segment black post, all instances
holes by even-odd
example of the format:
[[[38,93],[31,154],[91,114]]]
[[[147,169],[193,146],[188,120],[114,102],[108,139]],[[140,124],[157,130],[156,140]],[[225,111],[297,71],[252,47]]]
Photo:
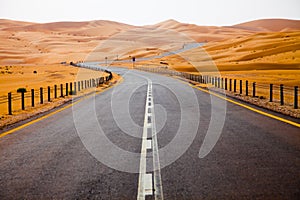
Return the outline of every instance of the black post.
[[[76,82],[74,82],[74,95],[76,95],[77,91]]]
[[[52,101],[51,100],[50,93],[51,95],[51,89],[49,85],[48,87],[48,102]]]
[[[34,99],[35,101],[34,97],[35,97],[34,93],[34,89],[31,89],[31,106],[34,107],[35,106],[35,102]]]
[[[78,91],[79,93],[81,89],[80,85],[80,81],[78,81]]]
[[[253,82],[253,97],[257,96],[256,95],[256,84],[257,83]]]
[[[69,94],[68,87],[68,83],[66,83],[66,89],[65,90],[66,94],[64,95],[68,96]]]
[[[221,89],[224,89],[224,78],[221,78]]]
[[[71,81],[70,84],[70,94],[73,95],[73,86]]]
[[[40,87],[40,104],[43,104],[43,89],[44,88]]]
[[[9,93],[8,94],[8,114],[11,115],[12,115],[12,96],[11,92]]]
[[[294,109],[298,109],[298,86],[295,86],[294,89]]]
[[[22,110],[25,110],[25,93],[23,90],[21,93],[21,106]]]
[[[57,85],[54,85],[54,97],[56,100],[57,96]]]
[[[284,88],[282,83],[280,86],[280,99],[281,105],[284,105],[284,94],[283,90]]]
[[[273,84],[270,84],[270,102],[274,101],[273,100]]]
[[[246,90],[246,96],[248,96],[248,80],[246,80],[246,86],[245,84]]]
[[[84,81],[81,81],[81,87],[82,91],[84,88],[83,85],[84,87],[83,82]]]
[[[63,97],[63,84],[60,84],[60,97]]]
[[[234,79],[234,91],[236,94],[236,79]]]
[[[220,88],[220,77],[218,77],[218,88]]]
[[[240,94],[242,94],[242,80],[240,80]]]
[[[225,78],[225,90],[227,90],[227,78]]]
[[[232,91],[232,79],[228,80],[230,81],[229,86],[229,91]]]

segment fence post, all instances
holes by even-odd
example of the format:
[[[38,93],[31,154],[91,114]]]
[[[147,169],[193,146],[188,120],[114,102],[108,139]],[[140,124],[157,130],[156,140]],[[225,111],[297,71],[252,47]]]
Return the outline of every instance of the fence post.
[[[274,101],[273,100],[273,84],[270,84],[270,102]]]
[[[246,96],[248,96],[248,80],[246,80],[246,86],[245,84],[246,90]]]
[[[225,90],[227,90],[227,78],[225,78]]]
[[[240,94],[242,94],[242,80],[240,80]]]
[[[25,110],[25,93],[23,90],[21,93],[21,104],[22,110]]]
[[[51,100],[50,93],[51,95],[51,89],[49,85],[48,87],[48,102],[52,101]]]
[[[66,83],[66,89],[65,90],[66,94],[64,95],[68,96],[69,94],[68,87],[68,83]]]
[[[280,87],[280,99],[281,105],[284,105],[284,95],[283,88],[284,90],[283,85],[284,84],[281,84]]]
[[[253,82],[253,97],[257,96],[256,95],[256,84],[257,83]]]
[[[214,77],[214,84],[217,89],[217,77]]]
[[[9,93],[8,94],[8,114],[11,115],[12,115],[12,96],[11,92]]]
[[[63,84],[60,84],[60,97],[63,97]]]
[[[40,104],[43,104],[43,89],[44,88],[40,87]]]
[[[236,93],[236,79],[234,79],[234,93]]]
[[[54,97],[56,100],[57,96],[57,85],[54,85]]]
[[[73,86],[71,81],[70,84],[70,94],[73,95]]]
[[[221,89],[224,89],[224,78],[221,78]]]
[[[232,91],[232,79],[228,80],[230,81],[229,86],[229,90]]]
[[[34,93],[34,89],[31,89],[31,106],[34,107],[35,105],[34,99],[35,101],[34,97],[35,97]]]
[[[74,95],[76,95],[77,91],[76,82],[74,82]]]
[[[298,109],[298,86],[295,86],[294,89],[294,109]]]

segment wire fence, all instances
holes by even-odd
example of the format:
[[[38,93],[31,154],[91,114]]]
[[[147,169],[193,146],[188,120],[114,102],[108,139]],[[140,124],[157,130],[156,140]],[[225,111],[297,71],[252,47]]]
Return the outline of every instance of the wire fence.
[[[151,67],[136,67],[137,69],[150,72],[169,75],[177,76],[181,77],[207,85],[207,87],[213,87],[225,90],[239,95],[268,100],[269,102],[273,102],[278,103],[283,106],[291,106],[295,109],[299,109],[299,86],[295,86],[293,87],[275,84],[265,84],[253,82],[246,80],[241,80],[237,79],[214,76],[206,75],[197,75],[184,72],[179,72],[171,70],[166,67],[157,68]]]
[[[94,78],[72,82],[56,85],[45,87],[47,88],[41,87],[38,89],[31,89],[30,91],[22,90],[19,92],[11,92],[6,95],[0,96],[0,100],[1,114],[5,114],[12,115],[14,111],[20,110],[24,110],[29,107],[33,108],[39,105],[43,104],[47,102],[51,102],[58,98],[62,98],[64,97],[76,95],[80,92],[90,88],[94,88],[99,86],[107,82],[112,79],[112,73],[108,71],[105,71],[110,75],[97,78]],[[7,109],[3,109],[6,107],[7,105]]]

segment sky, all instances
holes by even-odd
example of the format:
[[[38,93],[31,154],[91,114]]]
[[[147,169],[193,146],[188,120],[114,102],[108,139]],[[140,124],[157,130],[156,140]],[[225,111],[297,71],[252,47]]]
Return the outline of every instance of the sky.
[[[45,23],[46,22],[69,21],[109,20],[135,25],[146,25],[155,24],[169,19],[173,19],[181,22],[202,25],[210,25],[223,26],[232,25],[244,22],[258,19],[275,18],[296,19],[300,20],[300,0],[209,0],[205,1],[201,0],[104,0],[86,0],[82,1],[76,0],[0,0],[0,18],[5,19]]]

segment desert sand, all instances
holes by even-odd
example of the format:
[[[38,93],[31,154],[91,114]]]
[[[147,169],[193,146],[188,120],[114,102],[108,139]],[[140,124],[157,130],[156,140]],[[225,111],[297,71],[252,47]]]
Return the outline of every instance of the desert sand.
[[[1,71],[0,78],[1,90],[0,95],[6,95],[8,91],[13,91],[20,87],[34,88],[63,81],[68,81],[75,78],[78,69],[62,65],[58,63],[74,61],[104,61],[106,56],[110,66],[133,66],[128,62],[132,57],[141,58],[159,56],[185,47],[185,45],[193,43],[204,43],[203,47],[193,49],[180,53],[150,60],[137,62],[135,66],[166,67],[179,71],[193,73],[212,74],[219,73],[224,76],[236,78],[241,77],[250,81],[274,82],[291,86],[300,85],[300,21],[294,20],[276,19],[258,20],[227,27],[205,26],[181,23],[174,20],[169,20],[153,25],[139,27],[110,21],[66,22],[58,22],[41,24],[0,19],[0,61]],[[39,74],[32,74],[33,70],[37,70]]]

